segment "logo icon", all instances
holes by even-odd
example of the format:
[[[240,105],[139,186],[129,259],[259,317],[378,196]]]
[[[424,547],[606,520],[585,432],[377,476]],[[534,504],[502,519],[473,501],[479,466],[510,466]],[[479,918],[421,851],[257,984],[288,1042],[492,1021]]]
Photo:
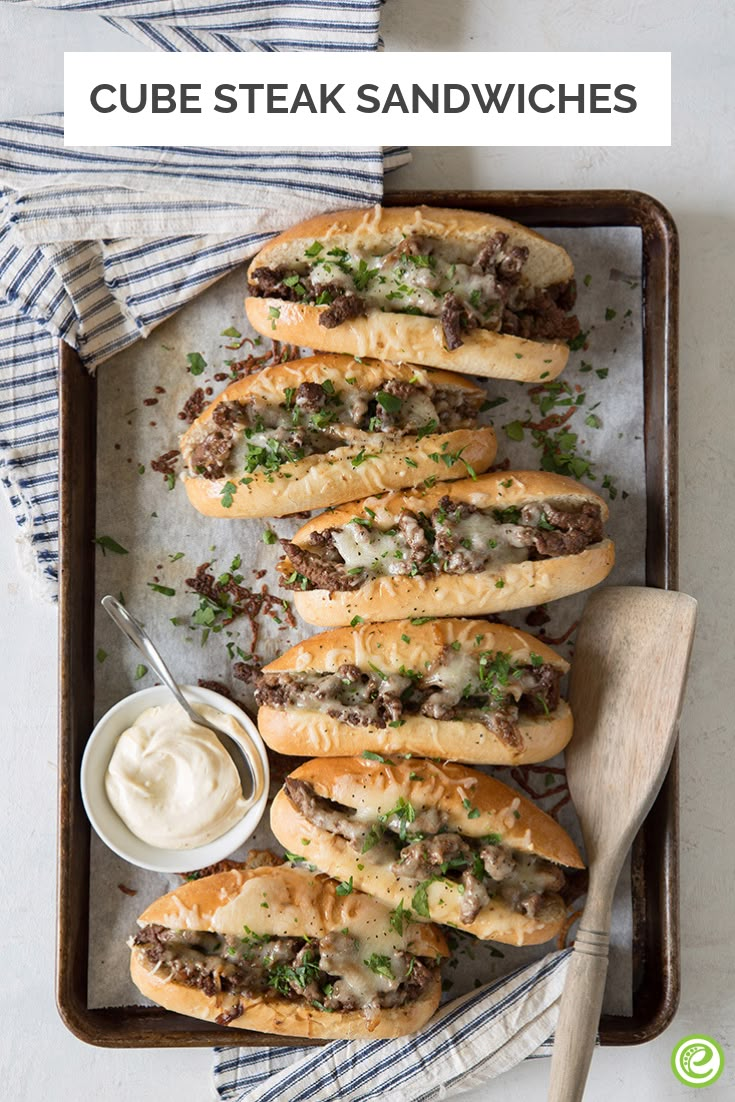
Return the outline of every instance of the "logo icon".
[[[709,1036],[702,1034],[694,1034],[681,1039],[674,1047],[671,1058],[671,1067],[677,1078],[686,1085],[696,1088],[709,1086],[717,1080],[724,1070],[725,1060],[724,1053],[719,1043]]]

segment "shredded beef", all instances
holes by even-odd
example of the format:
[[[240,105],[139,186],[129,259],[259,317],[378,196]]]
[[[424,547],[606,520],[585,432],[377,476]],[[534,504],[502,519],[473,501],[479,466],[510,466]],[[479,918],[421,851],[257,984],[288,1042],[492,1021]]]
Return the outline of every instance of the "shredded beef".
[[[206,403],[206,398],[203,388],[200,387],[195,389],[186,401],[178,415],[178,419],[187,421],[189,424],[193,423],[204,410]]]
[[[495,733],[502,742],[512,749],[520,750],[523,746],[523,741],[513,717],[508,714],[508,710],[499,710],[492,712],[483,713],[483,721],[488,728]]]
[[[315,413],[323,409],[327,403],[329,395],[319,383],[311,382],[305,382],[300,384],[296,391],[295,400],[296,407],[308,412]]]
[[[498,844],[488,843],[480,847],[479,854],[486,872],[491,879],[500,882],[512,874],[516,867],[516,863],[509,851]]]
[[[460,921],[464,924],[468,925],[472,923],[480,911],[489,903],[490,897],[488,891],[483,884],[470,870],[466,870],[462,873],[461,882],[464,888],[464,892],[461,898],[460,909]]]
[[[500,257],[508,235],[502,232],[498,231],[490,237],[480,250],[475,261],[475,266],[479,268],[482,272],[487,272],[494,268]]]
[[[163,475],[167,478],[175,473],[176,466],[180,453],[178,449],[173,449],[164,453],[152,461],[150,465],[152,470]]]
[[[456,295],[450,292],[445,295],[442,304],[440,319],[447,349],[451,351],[457,349],[463,344],[462,331],[468,320],[467,311]]]
[[[344,293],[337,296],[329,307],[319,315],[319,324],[328,329],[334,328],[346,321],[366,314],[365,304],[360,296],[350,293]]]
[[[561,671],[555,667],[547,664],[532,669],[535,683],[530,691],[525,692],[521,700],[521,706],[527,711],[547,714],[555,710],[559,706]]]
[[[341,562],[341,557],[333,541],[333,534],[341,529],[336,528],[327,528],[322,530],[312,532],[309,537],[309,546],[319,550],[320,556],[330,561],[337,562]]]
[[[360,574],[349,575],[342,563],[327,561],[286,539],[281,539],[281,543],[296,571],[306,577],[315,588],[337,591],[347,591],[357,589],[362,583],[363,579]],[[301,588],[300,581],[292,582],[284,581],[283,584],[288,588]]]
[[[233,438],[231,433],[216,431],[208,434],[193,450],[191,456],[191,464],[194,469],[208,478],[216,479],[224,476],[225,468],[233,447]]]
[[[437,871],[453,862],[458,865],[471,863],[472,851],[469,845],[457,833],[443,833],[405,846],[401,852],[400,859],[391,866],[391,871],[397,875],[419,880],[423,880],[435,875]]]
[[[308,783],[289,777],[284,782],[284,790],[289,799],[305,818],[315,826],[340,835],[353,843],[362,842],[365,832],[363,825],[352,821],[356,811],[317,795]]]
[[[425,531],[413,515],[405,510],[400,513],[397,524],[398,529],[404,536],[409,552],[409,558],[406,564],[408,573],[413,564],[423,564],[432,552],[428,542]]]
[[[436,387],[433,397],[433,401],[441,431],[446,431],[464,427],[474,427],[482,406],[486,400],[486,395],[482,393],[474,393],[457,387],[449,388]]]
[[[574,303],[576,291],[573,281],[565,284],[558,284],[543,290],[538,290],[532,299],[516,311],[504,310],[502,328],[503,332],[529,339],[556,341],[573,340],[579,333],[581,328],[577,316],[568,314]]]
[[[257,297],[274,297],[289,301],[296,301],[305,297],[305,293],[308,287],[308,276],[299,276],[299,283],[302,289],[300,294],[296,283],[292,286],[285,285],[284,280],[294,273],[284,267],[273,268],[259,267],[250,274],[250,293]]]

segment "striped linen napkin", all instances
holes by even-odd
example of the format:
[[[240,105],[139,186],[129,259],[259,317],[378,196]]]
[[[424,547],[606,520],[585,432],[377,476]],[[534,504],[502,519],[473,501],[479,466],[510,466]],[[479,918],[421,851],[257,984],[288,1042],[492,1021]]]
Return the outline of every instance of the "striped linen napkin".
[[[231,269],[254,254],[273,232],[321,211],[381,201],[385,171],[408,160],[407,150],[325,150],[64,149],[60,116],[0,123],[0,475],[20,530],[19,551],[41,584],[37,587],[54,597],[58,562],[58,409],[56,380],[57,340],[62,339],[75,347],[90,370],[142,336]]]
[[[364,1102],[379,1099],[419,1102],[452,1097],[485,1085],[526,1058],[549,1055],[571,949],[565,949],[517,970],[502,979],[443,1006],[428,1026],[415,1036],[393,1040],[336,1041],[320,1047],[224,1048],[215,1051],[214,1073],[216,1090],[223,1102]]]
[[[61,115],[0,123],[0,475],[20,531],[18,550],[43,595],[56,596],[58,563],[58,409],[56,379],[57,342],[60,338],[75,346],[90,369],[142,336],[229,270],[254,254],[268,235],[315,212],[380,201],[385,172],[409,160],[408,150],[298,151],[199,149],[64,149]],[[94,12],[148,46],[168,51],[376,50],[380,45],[380,0],[30,0],[14,0],[67,11]]]
[[[147,46],[166,51],[254,51],[326,49],[335,50],[370,50],[378,48],[382,0],[14,0],[40,7],[83,12],[96,12],[113,26],[133,36]]]

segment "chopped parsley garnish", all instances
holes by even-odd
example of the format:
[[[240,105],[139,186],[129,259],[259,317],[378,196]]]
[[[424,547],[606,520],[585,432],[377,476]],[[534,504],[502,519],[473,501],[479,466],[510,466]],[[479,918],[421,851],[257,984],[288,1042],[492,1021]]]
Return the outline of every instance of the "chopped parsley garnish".
[[[612,476],[608,474],[606,474],[603,479],[602,484],[603,489],[607,490],[610,500],[614,500],[617,495],[618,491]]]
[[[368,968],[376,974],[381,975],[389,979],[393,979],[394,975],[389,957],[381,954],[372,953],[370,957],[363,962]]]
[[[271,306],[269,309],[268,315],[271,319],[271,326],[272,330],[276,330],[276,322],[280,317],[281,312],[280,308]]]
[[[416,811],[412,804],[403,797],[399,797],[395,807],[380,817],[381,823],[385,824],[391,819],[398,819],[398,833],[401,840],[405,842],[406,838],[408,825],[416,820]]]
[[[398,906],[389,914],[389,925],[397,932],[399,936],[403,936],[404,931],[406,924],[411,922],[412,918],[411,910],[404,907],[403,900],[400,900]]]
[[[430,914],[428,900],[428,889],[436,878],[430,878],[420,884],[412,899],[412,907],[416,914],[425,918],[429,918]]]
[[[474,819],[480,817],[480,810],[472,805],[469,798],[463,798],[462,802],[464,809],[468,812],[467,817],[470,819]]]
[[[265,544],[270,545],[276,543],[278,538],[275,532],[272,529],[268,528],[263,531],[262,539]]]
[[[345,896],[351,894],[353,890],[353,878],[351,875],[349,879],[350,880],[341,882],[338,884],[335,890],[338,896]]]
[[[361,850],[362,854],[366,853],[381,841],[385,828],[381,822],[375,822],[370,828],[365,837]]]
[[[494,509],[493,512],[494,519],[500,524],[519,524],[521,517],[521,511],[519,507],[513,506],[502,509]]]
[[[155,592],[168,597],[172,597],[176,595],[176,591],[175,589],[161,584],[148,582],[147,585]]]
[[[323,250],[324,246],[318,241],[314,241],[311,246],[305,249],[305,256],[310,258],[314,258],[318,256]]]
[[[277,471],[283,464],[300,460],[304,455],[303,449],[292,447],[284,442],[270,438],[261,446],[248,441],[246,445],[245,470],[250,473],[262,468],[271,473]]]
[[[233,501],[233,496],[237,490],[236,484],[228,480],[225,483],[220,492],[221,503],[224,508],[231,508]]]
[[[567,342],[571,351],[577,351],[583,348],[589,335],[589,331],[581,331],[578,335]]]
[[[350,622],[350,627],[355,627],[362,623],[364,623],[364,619],[359,615],[355,615]]]
[[[207,362],[199,352],[195,352],[193,353],[188,353],[186,357],[188,364],[188,369],[191,374],[195,376],[201,375],[207,366]]]
[[[377,401],[381,407],[390,413],[398,412],[402,405],[402,400],[397,396],[384,391],[379,391],[376,396]]]
[[[148,672],[148,668],[142,664],[138,664],[136,668],[134,676],[134,681],[137,681],[143,678]]]
[[[510,440],[517,441],[522,441],[524,437],[524,427],[518,419],[505,425],[504,428],[506,434]]]
[[[356,456],[352,457],[351,464],[354,469],[358,467],[367,460],[371,458],[376,458],[376,453],[367,453],[363,447]]]
[[[312,982],[318,982],[320,974],[317,956],[308,949],[301,954],[302,964],[298,967],[282,964],[275,965],[268,971],[268,984],[281,994],[286,995],[292,995],[292,986],[295,985],[303,990]]]
[[[108,550],[109,552],[122,555],[127,555],[129,552],[110,536],[99,536],[94,538],[93,542],[100,547],[104,556]]]
[[[378,272],[378,268],[369,269],[366,261],[362,258],[359,262],[357,269],[353,270],[353,279],[356,289],[360,291],[366,290],[371,280]]]
[[[387,764],[391,765],[394,764],[392,760],[384,757],[378,753],[367,750],[362,751],[362,757],[365,759],[379,762],[383,764]]]

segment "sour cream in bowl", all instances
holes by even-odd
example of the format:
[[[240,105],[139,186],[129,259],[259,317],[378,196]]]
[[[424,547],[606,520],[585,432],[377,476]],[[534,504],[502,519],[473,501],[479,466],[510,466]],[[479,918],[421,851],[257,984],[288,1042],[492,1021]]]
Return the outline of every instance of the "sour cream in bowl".
[[[211,690],[184,686],[183,693],[201,715],[219,724],[249,755],[256,777],[255,798],[245,801],[235,763],[213,733],[189,719],[164,686],[156,686],[128,696],[104,715],[93,731],[84,753],[81,771],[82,798],[91,823],[102,840],[121,857],[141,867],[161,872],[174,872],[205,867],[226,858],[247,841],[259,823],[266,805],[269,778],[267,755],[256,726],[237,705]]]

